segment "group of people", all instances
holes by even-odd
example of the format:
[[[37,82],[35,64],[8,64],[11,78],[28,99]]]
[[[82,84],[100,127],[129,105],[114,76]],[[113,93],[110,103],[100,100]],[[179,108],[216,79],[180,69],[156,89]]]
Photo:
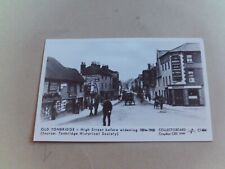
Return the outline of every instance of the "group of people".
[[[102,108],[103,114],[103,126],[106,126],[106,118],[108,121],[108,126],[110,126],[111,122],[111,116],[112,108],[112,104],[110,100],[109,100],[107,96],[105,100],[103,103],[103,110]],[[90,113],[89,116],[92,116],[97,115],[98,111],[99,103],[100,103],[100,99],[98,95],[93,99],[91,99],[89,106]],[[93,112],[94,110],[94,114]]]
[[[102,110],[103,114],[103,126],[106,126],[106,118],[108,122],[108,126],[112,125],[111,124],[111,117],[112,109],[113,107],[111,102],[108,97],[106,97],[102,104],[103,108]],[[98,95],[93,99],[91,99],[89,104],[88,107],[90,111],[89,117],[90,116],[92,116],[97,115],[100,102],[100,97]],[[154,108],[156,108],[160,107],[160,109],[163,109],[164,100],[162,96],[156,96],[154,100]],[[53,120],[55,120],[56,114],[56,101],[54,101],[52,105],[52,109],[51,118]]]
[[[112,109],[113,107],[111,102],[108,98],[107,96],[103,103],[103,110],[102,108],[103,116],[103,126],[107,126],[105,125],[107,124],[109,127],[111,123],[111,115]],[[99,107],[100,100],[99,96],[96,96],[93,100],[92,98],[89,104],[89,108],[90,112],[89,116],[92,116],[97,115],[98,111],[98,107]],[[51,120],[55,120],[56,119],[57,111],[56,100],[54,100],[51,107]],[[106,122],[106,118],[108,123],[108,125]]]
[[[164,99],[162,96],[156,96],[154,100],[154,107],[155,109],[159,107],[161,108],[159,109],[163,109]]]
[[[90,115],[89,113],[90,116],[97,115],[98,111],[99,104],[100,100],[98,95],[93,99],[91,99],[89,104],[88,107],[89,105]],[[93,110],[94,108],[94,112],[93,114]]]

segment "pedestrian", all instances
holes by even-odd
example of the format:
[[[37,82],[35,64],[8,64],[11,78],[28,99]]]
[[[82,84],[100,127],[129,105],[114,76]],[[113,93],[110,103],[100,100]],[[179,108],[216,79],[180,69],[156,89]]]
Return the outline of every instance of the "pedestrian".
[[[89,106],[90,113],[89,116],[93,116],[93,111],[92,113],[93,109],[93,100],[91,99]]]
[[[160,106],[161,111],[163,108],[163,104],[164,100],[162,95],[159,100]]]
[[[146,92],[145,92],[145,97],[146,101],[148,97],[148,93]]]
[[[151,96],[152,95],[148,94],[148,100],[151,101]]]
[[[75,101],[75,109],[74,113],[76,114],[80,114],[79,113],[80,106],[78,101],[79,100]]]
[[[106,126],[106,117],[108,120],[108,126],[110,126],[111,122],[111,117],[112,107],[112,103],[111,102],[107,97],[103,104],[103,126]]]
[[[54,100],[52,104],[51,111],[51,120],[55,120],[56,118],[56,100]]]
[[[94,110],[95,108],[94,113],[94,115],[97,115],[99,103],[100,99],[99,101],[99,97],[98,94],[95,98],[94,105]]]
[[[144,93],[142,91],[140,94],[140,102],[143,103],[144,99]]]
[[[154,108],[157,109],[159,102],[158,96],[156,96],[154,100]]]
[[[88,107],[88,99],[86,97],[84,100],[84,109],[87,109]]]

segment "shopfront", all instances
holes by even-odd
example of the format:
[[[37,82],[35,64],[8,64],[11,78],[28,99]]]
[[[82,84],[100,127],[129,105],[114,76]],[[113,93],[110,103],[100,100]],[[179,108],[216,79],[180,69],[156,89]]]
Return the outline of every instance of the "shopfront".
[[[202,93],[203,91],[202,86],[175,86],[170,85],[172,86],[168,86],[167,90],[166,88],[168,94],[167,99],[167,103],[174,106],[199,106],[204,105],[204,96]]]

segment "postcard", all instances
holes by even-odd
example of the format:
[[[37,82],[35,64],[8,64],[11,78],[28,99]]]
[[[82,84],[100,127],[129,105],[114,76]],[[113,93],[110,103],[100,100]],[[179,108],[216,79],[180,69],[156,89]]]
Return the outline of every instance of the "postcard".
[[[33,140],[38,141],[63,142],[135,142],[158,141],[212,141],[211,117],[207,75],[204,47],[203,39],[198,38],[104,38],[100,39],[46,39],[39,89]]]

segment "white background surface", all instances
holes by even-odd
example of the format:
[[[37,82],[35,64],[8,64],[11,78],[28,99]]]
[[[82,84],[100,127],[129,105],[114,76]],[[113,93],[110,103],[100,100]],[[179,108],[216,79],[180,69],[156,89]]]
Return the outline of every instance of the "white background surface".
[[[146,0],[70,0],[66,1],[56,0],[49,0],[31,1],[1,0],[0,5],[0,73],[1,81],[0,86],[1,92],[0,99],[0,168],[7,169],[74,169],[84,169],[88,168],[103,169],[129,169],[145,168],[150,169],[224,169],[225,148],[224,115],[225,82],[224,78],[225,70],[225,23],[224,19],[225,13],[225,1],[195,0],[183,1],[173,0],[169,1],[163,0],[152,1]],[[205,44],[212,114],[214,142],[190,142],[154,143],[40,143],[32,143],[32,139],[35,113],[44,44],[45,38],[101,38],[105,37],[203,37]]]

